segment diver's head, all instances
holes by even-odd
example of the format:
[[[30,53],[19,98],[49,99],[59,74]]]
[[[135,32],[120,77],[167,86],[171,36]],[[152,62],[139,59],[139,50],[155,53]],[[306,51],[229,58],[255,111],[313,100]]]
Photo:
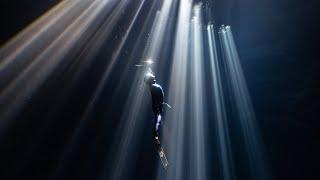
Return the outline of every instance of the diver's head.
[[[155,77],[151,72],[147,72],[145,75],[144,80],[145,83],[149,85],[154,84],[156,81]]]

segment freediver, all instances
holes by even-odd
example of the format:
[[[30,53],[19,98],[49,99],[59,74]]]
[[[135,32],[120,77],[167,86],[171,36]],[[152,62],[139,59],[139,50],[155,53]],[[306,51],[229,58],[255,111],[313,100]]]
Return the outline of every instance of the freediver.
[[[150,67],[149,67],[153,62],[152,60],[148,60],[144,62],[146,63],[148,68],[147,72],[144,77],[144,81],[149,88],[150,93],[152,98],[152,110],[154,115],[153,128],[153,141],[163,166],[164,166],[165,169],[168,165],[168,161],[167,161],[165,153],[162,147],[160,142],[159,135],[160,127],[162,118],[163,110],[163,105],[165,105],[169,108],[171,108],[172,107],[168,104],[164,102],[164,93],[162,87],[158,84],[156,82],[156,78]],[[137,67],[144,66],[146,65],[136,65]]]
[[[156,83],[156,79],[153,73],[151,72],[149,72],[145,74],[144,82],[148,85],[152,98],[152,108],[154,116],[153,133],[153,140],[158,152],[161,153],[159,152],[163,151],[160,143],[159,134],[162,116],[164,100],[164,93],[162,87],[158,84]]]

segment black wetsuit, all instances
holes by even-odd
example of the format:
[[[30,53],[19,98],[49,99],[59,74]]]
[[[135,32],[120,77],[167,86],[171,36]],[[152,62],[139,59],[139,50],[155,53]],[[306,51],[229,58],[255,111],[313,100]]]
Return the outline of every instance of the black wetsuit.
[[[154,83],[149,86],[152,98],[152,109],[155,116],[154,123],[153,132],[153,136],[155,144],[158,149],[161,148],[160,142],[159,139],[159,134],[160,126],[162,115],[164,99],[164,94],[162,88],[159,84]]]

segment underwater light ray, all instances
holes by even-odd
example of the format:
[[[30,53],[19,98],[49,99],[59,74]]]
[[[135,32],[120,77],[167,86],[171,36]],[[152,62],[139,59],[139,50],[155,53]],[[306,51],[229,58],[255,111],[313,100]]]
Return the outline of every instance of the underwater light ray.
[[[125,153],[130,149],[135,147],[135,145],[142,138],[137,137],[141,135],[142,121],[138,121],[141,114],[146,111],[146,106],[144,106],[146,99],[142,97],[144,97],[146,92],[146,88],[144,84],[143,79],[139,73],[132,74],[134,78],[133,83],[138,86],[130,88],[129,92],[129,96],[124,107],[123,114],[121,118],[120,126],[116,134],[121,137],[120,141],[114,142],[114,150],[118,155],[111,159],[115,165],[114,170],[110,172],[108,176],[112,179],[117,179],[127,176],[123,173],[126,172],[125,163],[127,167],[131,163],[128,159],[131,159],[129,155]],[[163,17],[163,19],[160,19],[163,8],[170,8],[170,6],[162,6],[162,7],[155,19],[147,42],[142,55],[143,59],[147,59],[151,57],[156,57],[157,50],[154,50],[162,46],[155,40],[159,40],[155,37],[162,37],[164,32],[162,31],[156,31],[156,27],[160,28],[165,23],[159,20],[165,21],[168,17]],[[164,5],[168,5],[166,2]],[[166,13],[164,16],[168,16]]]
[[[251,174],[251,179],[262,179],[266,180],[270,179],[271,174],[268,167],[268,163],[265,157],[263,142],[259,131],[259,127],[255,118],[253,107],[251,103],[249,92],[246,84],[245,79],[240,62],[239,56],[237,52],[230,26],[223,26],[220,31],[219,35],[222,45],[223,52],[225,55],[225,65],[227,69],[227,77],[231,80],[229,85],[232,93],[232,97],[234,97],[237,116],[236,118],[240,121],[241,131],[242,131],[250,167],[249,169]]]
[[[191,31],[193,39],[193,43],[191,45],[192,56],[189,60],[191,65],[190,74],[191,78],[190,83],[191,87],[189,88],[190,94],[190,105],[189,114],[191,118],[189,123],[191,128],[189,134],[190,132],[190,152],[189,156],[190,160],[190,179],[207,179],[206,170],[207,172],[206,149],[206,136],[205,123],[207,116],[207,112],[205,109],[206,100],[205,99],[205,91],[206,87],[205,83],[204,64],[203,38],[202,21],[202,3],[199,3],[194,6],[193,11],[193,18],[191,21],[193,27]]]
[[[183,173],[185,165],[184,162],[184,158],[185,154],[183,146],[186,140],[185,135],[184,126],[185,128],[185,116],[186,110],[184,105],[186,104],[187,67],[188,63],[189,40],[190,18],[191,17],[192,1],[182,0],[179,5],[178,10],[178,14],[176,34],[174,42],[173,55],[168,91],[168,102],[172,105],[172,110],[169,110],[164,118],[169,131],[170,137],[163,136],[163,143],[168,155],[169,166],[165,174],[161,174],[161,166],[159,166],[157,179],[165,179],[170,180],[183,178]]]
[[[223,179],[228,180],[235,179],[234,168],[231,147],[229,133],[228,120],[226,115],[226,111],[224,95],[222,86],[221,71],[219,65],[216,45],[215,38],[214,26],[210,23],[207,27],[207,32],[209,40],[209,49],[210,59],[211,73],[211,77],[213,81],[214,94],[214,98],[212,101],[214,102],[215,114],[216,128],[218,137],[218,141],[219,145],[218,148],[223,177]]]
[[[1,115],[3,119],[6,123],[5,119],[9,119],[11,115],[17,114],[16,112],[23,107],[26,102],[25,100],[33,94],[41,85],[51,73],[53,73],[60,63],[63,58],[65,58],[75,45],[83,34],[87,33],[87,29],[92,22],[97,16],[97,11],[99,4],[99,0],[94,3],[90,5],[86,11],[82,12],[82,14],[65,30],[63,34],[59,35],[46,49],[46,50],[39,54],[35,60],[19,74],[19,76],[13,81],[1,92],[0,97],[1,102],[5,102],[6,106],[1,108]],[[6,125],[1,127],[7,127]]]
[[[19,67],[24,68],[27,64],[32,62],[33,58],[37,56],[40,52],[51,44],[59,34],[63,33],[64,30],[77,18],[78,18],[79,14],[86,10],[95,0],[92,0],[80,2],[75,0],[68,1],[63,1],[54,8],[46,13],[41,17],[18,34],[12,39],[7,42],[0,50],[0,73],[11,67],[11,66],[16,68]]]

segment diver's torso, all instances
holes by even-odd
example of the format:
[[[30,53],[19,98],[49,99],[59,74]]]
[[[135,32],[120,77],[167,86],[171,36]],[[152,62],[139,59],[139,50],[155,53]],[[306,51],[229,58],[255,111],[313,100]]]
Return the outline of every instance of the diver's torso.
[[[154,83],[154,85],[153,83],[150,87],[150,91],[152,96],[152,105],[154,106],[158,106],[156,107],[162,106],[163,102],[163,98],[164,94],[162,88],[159,84]]]

